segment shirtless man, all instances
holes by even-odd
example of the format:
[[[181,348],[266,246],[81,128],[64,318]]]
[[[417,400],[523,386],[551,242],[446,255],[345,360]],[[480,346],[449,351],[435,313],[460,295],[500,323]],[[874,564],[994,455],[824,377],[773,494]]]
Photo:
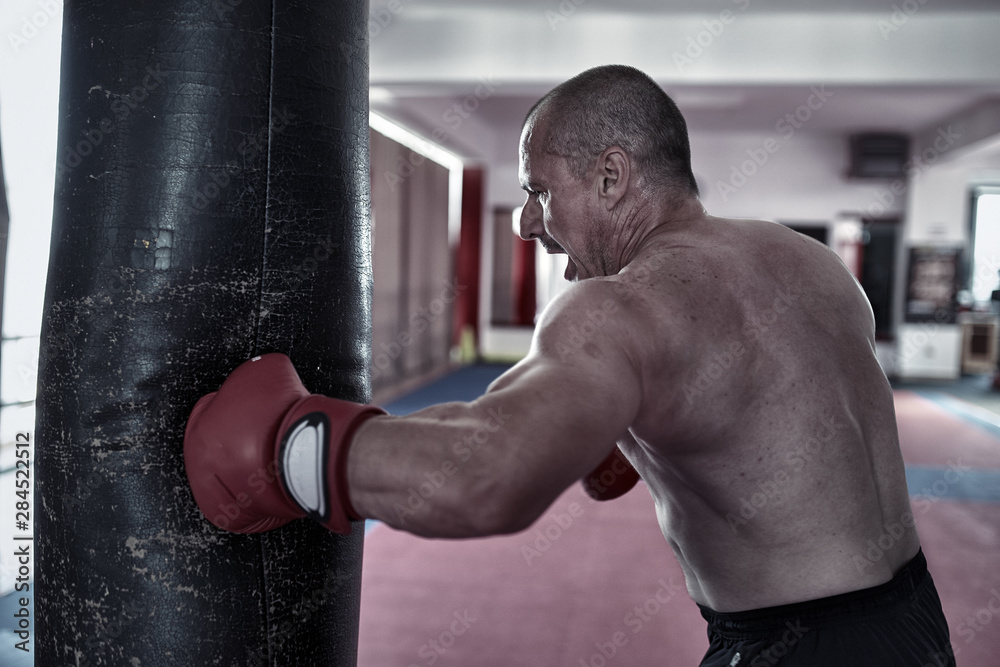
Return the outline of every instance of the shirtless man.
[[[595,496],[616,495],[630,484],[630,469],[616,457],[616,444],[649,487],[663,533],[684,569],[689,592],[709,623],[710,648],[701,665],[843,665],[912,666],[953,664],[948,629],[913,526],[889,385],[875,357],[873,312],[857,282],[831,250],[775,223],[714,218],[703,210],[691,170],[686,124],[675,105],[651,79],[631,68],[610,65],[585,72],[548,93],[527,115],[520,141],[520,181],[527,193],[520,234],[568,257],[567,279],[574,283],[543,312],[529,354],[472,402],[440,404],[405,417],[306,393],[286,358],[273,354],[245,364],[193,410],[184,446],[189,478],[201,511],[219,527],[246,532],[267,529],[307,514],[335,530],[350,531],[349,518],[371,518],[423,536],[464,537],[516,532],[529,527],[569,485],[588,476]],[[431,480],[434,490],[415,511],[411,493]],[[264,467],[276,472],[270,485],[246,483]]]

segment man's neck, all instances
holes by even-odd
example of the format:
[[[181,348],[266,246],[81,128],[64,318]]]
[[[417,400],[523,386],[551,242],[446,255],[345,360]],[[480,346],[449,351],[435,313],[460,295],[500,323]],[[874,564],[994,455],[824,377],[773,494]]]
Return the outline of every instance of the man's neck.
[[[650,243],[686,223],[706,218],[706,212],[700,200],[694,197],[687,197],[680,201],[662,200],[653,200],[638,202],[631,207],[623,222],[622,244],[618,253],[618,271],[624,268],[646,249]]]

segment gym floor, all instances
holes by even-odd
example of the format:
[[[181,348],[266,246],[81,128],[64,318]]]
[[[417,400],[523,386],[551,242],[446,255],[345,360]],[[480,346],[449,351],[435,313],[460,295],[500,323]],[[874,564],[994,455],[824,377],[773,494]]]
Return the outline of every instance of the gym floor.
[[[366,531],[358,663],[362,667],[429,665],[567,665],[695,665],[707,646],[704,621],[686,593],[679,567],[657,528],[650,497],[642,485],[613,503],[594,503],[575,487],[568,490],[530,530],[516,535],[478,540],[424,540],[370,521]],[[993,667],[1000,652],[1000,619],[993,610],[1000,608],[1000,399],[1000,392],[990,391],[988,377],[970,377],[948,384],[895,384],[899,433],[921,541],[940,592],[960,667]],[[508,366],[484,364],[466,367],[386,405],[391,414],[406,414],[438,402],[474,399]],[[12,620],[19,607],[16,594],[0,600],[0,663],[6,667],[32,666],[32,655],[17,650]],[[13,488],[13,472],[0,473],[0,489]],[[4,573],[13,572],[12,556],[4,551]]]

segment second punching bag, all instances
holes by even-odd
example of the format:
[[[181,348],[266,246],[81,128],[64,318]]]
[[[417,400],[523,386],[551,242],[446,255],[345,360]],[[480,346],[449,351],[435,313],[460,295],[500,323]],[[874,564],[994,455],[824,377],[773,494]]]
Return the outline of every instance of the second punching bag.
[[[107,3],[83,0],[65,5],[56,193],[38,384],[36,509],[36,652],[39,665],[353,665],[356,660],[363,530],[339,537],[306,520],[260,536],[220,532],[201,517],[186,483],[181,445],[187,416],[198,397],[217,388],[231,370],[253,355],[276,350],[290,355],[310,391],[360,402],[369,400],[371,262],[369,249],[366,2],[327,3],[245,0],[203,2]]]

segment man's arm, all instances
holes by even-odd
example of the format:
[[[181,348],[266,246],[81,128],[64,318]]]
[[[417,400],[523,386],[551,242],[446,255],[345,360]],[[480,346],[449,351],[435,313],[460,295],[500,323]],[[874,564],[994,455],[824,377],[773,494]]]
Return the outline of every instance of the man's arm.
[[[562,492],[604,460],[636,415],[641,399],[640,374],[631,350],[632,330],[629,312],[616,299],[608,282],[591,280],[575,284],[550,305],[540,321],[528,356],[493,383],[484,395],[469,403],[445,403],[402,417],[376,417],[365,422],[356,433],[348,454],[347,478],[351,503],[360,515],[427,537],[463,537],[515,532],[530,526]]]

